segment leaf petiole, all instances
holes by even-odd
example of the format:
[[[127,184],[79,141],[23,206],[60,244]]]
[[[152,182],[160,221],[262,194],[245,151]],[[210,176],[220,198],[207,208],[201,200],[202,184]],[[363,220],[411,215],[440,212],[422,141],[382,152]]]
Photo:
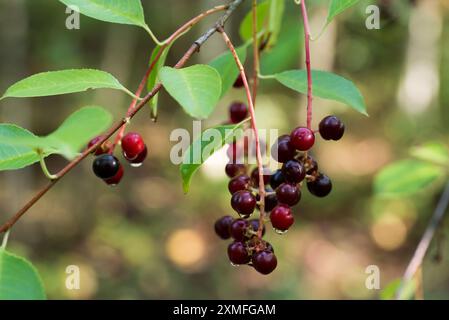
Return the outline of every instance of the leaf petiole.
[[[59,176],[50,173],[47,167],[45,162],[45,158],[42,151],[41,150],[37,150],[37,152],[39,155],[39,157],[41,168],[44,174],[48,179],[53,180],[57,179],[58,177]]]

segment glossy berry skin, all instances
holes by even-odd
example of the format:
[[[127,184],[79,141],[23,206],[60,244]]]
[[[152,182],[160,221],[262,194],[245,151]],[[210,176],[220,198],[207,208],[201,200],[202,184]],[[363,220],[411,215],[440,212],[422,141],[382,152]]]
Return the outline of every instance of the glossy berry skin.
[[[268,242],[265,242],[265,248],[266,246],[265,250],[269,251],[273,253],[274,253],[274,249],[272,245]]]
[[[280,204],[282,205],[277,206],[271,211],[270,218],[273,228],[274,228],[281,231],[285,231],[289,229],[294,222],[294,217],[289,206]]]
[[[258,232],[259,226],[259,220],[257,219],[251,219],[249,222],[249,224],[251,228],[254,232]],[[262,230],[262,236],[265,235],[265,225]]]
[[[241,164],[228,163],[225,168],[225,171],[228,177],[233,178],[241,174],[245,173],[246,169],[245,165]]]
[[[146,147],[144,142],[143,139],[140,134],[132,132],[128,133],[122,138],[121,143],[122,148],[124,157],[129,161],[135,159],[143,152]]]
[[[129,163],[134,164],[142,164],[146,158],[148,153],[147,147],[145,145],[145,147],[141,153],[137,155],[137,157],[135,159],[131,160],[129,160]]]
[[[265,197],[265,210],[267,211],[271,211],[278,203],[277,197],[276,194],[271,194]]]
[[[228,251],[227,249],[229,259],[232,263],[236,265],[240,265],[249,263],[251,259],[249,255],[246,247],[244,243],[236,241],[235,241],[228,246]]]
[[[308,189],[310,193],[318,197],[324,197],[328,195],[331,191],[332,189],[332,183],[329,177],[323,174],[321,174],[316,177],[314,181],[309,181],[307,184]]]
[[[291,145],[290,141],[291,139],[289,135],[281,135],[273,145],[271,151],[272,158],[281,163],[284,163],[288,161],[293,159],[296,153],[296,152],[295,148]]]
[[[344,134],[345,128],[344,124],[342,123],[340,119],[335,116],[328,116],[321,120],[319,124],[319,131],[322,138],[326,140],[340,140]]]
[[[253,266],[255,270],[264,275],[267,275],[274,271],[277,265],[277,259],[274,253],[268,250],[265,250],[260,252],[254,253],[251,259]]]
[[[105,142],[92,152],[92,154],[97,155],[101,155],[109,152],[111,145],[109,141],[105,141]],[[105,137],[101,135],[94,138],[90,141],[89,142],[87,147],[88,149],[90,148],[99,142]]]
[[[96,157],[95,159],[92,167],[94,172],[96,176],[102,179],[108,179],[114,177],[119,171],[121,165],[118,159],[112,155],[106,154]]]
[[[241,190],[246,190],[248,187],[250,182],[250,178],[246,175],[241,175],[231,179],[228,184],[228,189],[231,194],[233,194]]]
[[[238,191],[232,195],[231,201],[231,205],[234,210],[238,212],[241,216],[246,217],[252,214],[253,213],[256,206],[256,198],[251,192],[244,190],[240,191]]]
[[[296,160],[289,160],[289,161],[285,163],[282,167],[282,172],[285,179],[288,182],[296,184],[301,182],[305,178],[306,174],[306,171],[304,167],[301,163]]]
[[[311,149],[314,144],[315,140],[315,136],[312,130],[309,129],[304,127],[297,127],[297,128],[293,130],[290,136],[291,140],[290,139],[290,144],[296,149],[300,151],[306,151],[310,149]]]
[[[241,75],[239,75],[237,79],[235,81],[233,85],[234,88],[242,88],[244,85],[243,79]]]
[[[104,180],[106,184],[113,186],[118,185],[123,177],[124,173],[124,170],[122,165],[121,164],[118,171],[112,178],[104,179]]]
[[[285,182],[285,178],[283,174],[281,169],[278,169],[276,172],[271,175],[270,180],[270,184],[273,189],[275,189],[283,183]]]
[[[293,206],[295,205],[300,201],[301,197],[301,193],[298,187],[295,185],[287,183],[283,183],[276,189],[276,193],[279,203],[281,203],[285,204],[289,206]]]
[[[234,220],[230,227],[230,233],[233,239],[237,241],[244,241],[246,237],[247,229],[249,228],[250,224],[248,220],[241,219],[237,219],[235,220]]]
[[[259,172],[257,167],[253,169],[253,170],[251,173],[251,181],[253,185],[253,186],[258,187],[259,185]],[[263,168],[263,174],[264,186],[268,185],[269,182],[271,177],[271,174],[268,168]]]
[[[223,216],[215,222],[214,227],[216,234],[222,239],[229,239],[231,236],[230,231],[230,227],[234,220],[231,216]]]
[[[230,119],[233,124],[235,124],[239,123],[247,118],[248,114],[248,107],[243,103],[239,102],[235,102],[230,106],[229,110],[230,114]]]

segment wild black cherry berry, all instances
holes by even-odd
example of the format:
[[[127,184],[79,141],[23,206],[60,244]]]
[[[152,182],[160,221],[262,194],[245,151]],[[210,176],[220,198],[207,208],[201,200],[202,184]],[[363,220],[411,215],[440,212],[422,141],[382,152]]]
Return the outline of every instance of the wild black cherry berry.
[[[295,205],[300,201],[301,197],[301,193],[298,187],[295,185],[287,183],[282,183],[276,190],[277,200],[278,198],[279,203],[282,203],[290,206],[294,206]]]
[[[108,153],[111,147],[111,143],[108,141],[103,142],[98,148],[93,151],[92,154],[97,155],[97,156],[103,154]],[[90,141],[89,142],[87,147],[88,149],[90,148],[102,140],[104,137],[105,136],[101,135],[94,138]]]
[[[123,166],[120,164],[118,172],[111,178],[105,179],[104,178],[105,183],[109,185],[114,186],[118,185],[123,177],[124,171]]]
[[[228,189],[232,195],[238,191],[242,190],[246,190],[248,187],[250,182],[250,178],[246,175],[240,175],[238,176],[233,178],[229,181],[228,185]]]
[[[251,192],[244,190],[240,190],[242,191],[238,191],[232,195],[231,201],[231,205],[233,209],[239,213],[242,217],[247,217],[253,213],[256,206],[256,198]]]
[[[244,243],[236,241],[235,241],[228,246],[228,256],[232,264],[239,265],[245,264],[249,263],[251,259],[249,255],[246,247]]]
[[[315,136],[312,130],[309,129],[304,127],[297,127],[297,128],[293,130],[290,136],[291,140],[290,139],[290,144],[296,149],[300,151],[306,151],[310,149],[311,149],[314,144],[315,140]]]
[[[306,173],[309,175],[315,175],[318,171],[318,164],[316,160],[312,157],[309,154],[305,160],[303,159],[300,160],[304,161],[304,165],[306,169]]]
[[[283,164],[282,169],[283,177],[284,175],[286,181],[291,183],[295,183],[296,184],[300,182],[304,179],[306,175],[306,171],[304,167],[301,163],[296,160],[289,160],[289,161]]]
[[[258,187],[259,185],[259,172],[258,167],[255,167],[251,173],[251,181],[253,185],[253,186]],[[269,182],[271,177],[271,173],[269,169],[269,168],[264,167],[263,170],[263,178],[265,187],[267,185],[268,185]]]
[[[131,166],[133,167],[137,167],[141,166],[145,159],[146,159],[148,151],[146,145],[144,149],[140,154],[138,154],[136,158],[132,160],[128,160]]]
[[[128,161],[133,160],[137,158],[146,148],[144,141],[140,134],[132,132],[131,132],[129,133],[128,133],[122,138],[121,143],[122,148],[125,159],[130,160]]]
[[[329,177],[323,174],[319,174],[313,181],[309,181],[307,184],[308,190],[314,195],[318,197],[324,197],[328,195],[331,192],[332,188],[332,183]]]
[[[242,88],[244,85],[243,79],[241,75],[239,75],[235,81],[233,85],[234,88]]]
[[[273,144],[271,151],[272,158],[281,163],[283,163],[294,158],[296,151],[294,147],[289,143],[291,139],[289,135],[283,135],[279,137],[278,137],[277,141]]]
[[[249,228],[250,224],[248,220],[241,219],[237,219],[232,222],[232,223],[230,227],[230,233],[233,239],[237,241],[244,241],[246,236],[247,230]]]
[[[104,179],[108,179],[114,177],[119,171],[121,165],[118,159],[112,155],[108,154],[104,154],[97,157],[95,159],[92,167],[94,172],[97,177]]]
[[[285,231],[289,229],[294,222],[294,217],[289,206],[282,204],[277,206],[271,211],[270,218],[272,225],[276,230]]]
[[[247,118],[248,114],[248,110],[247,106],[243,103],[239,102],[235,102],[230,106],[229,110],[230,114],[230,119],[233,124],[235,124],[239,123]]]
[[[278,203],[277,197],[276,194],[271,194],[265,197],[265,210],[267,211],[271,211]]]
[[[278,169],[276,172],[271,175],[270,180],[270,184],[273,189],[275,189],[280,185],[285,182],[285,178],[283,174],[281,169]]]
[[[258,232],[259,226],[260,224],[259,219],[251,219],[250,221],[249,219],[249,224],[251,228],[254,232]],[[265,225],[262,230],[262,237],[265,233]]]
[[[265,242],[265,250],[267,250],[274,253],[274,248],[269,242]]]
[[[225,239],[229,239],[231,236],[230,231],[230,227],[234,220],[231,216],[223,216],[215,222],[214,227],[216,233],[220,238]]]
[[[242,164],[228,163],[225,168],[225,171],[228,177],[233,178],[241,174],[245,173],[246,169],[245,165]]]
[[[251,259],[253,266],[258,272],[262,274],[267,275],[274,271],[277,265],[277,259],[273,252],[272,252],[268,250],[258,252],[254,253]]]
[[[321,120],[319,124],[319,131],[322,138],[326,140],[340,140],[344,134],[345,128],[344,124],[342,123],[340,119],[335,116],[328,116]]]

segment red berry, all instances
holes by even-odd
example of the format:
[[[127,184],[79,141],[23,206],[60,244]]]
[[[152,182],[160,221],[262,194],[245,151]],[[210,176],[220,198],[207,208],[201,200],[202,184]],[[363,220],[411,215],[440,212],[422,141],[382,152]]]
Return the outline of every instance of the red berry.
[[[295,185],[287,183],[282,183],[276,190],[276,194],[279,202],[290,206],[294,206],[295,205],[300,201],[301,197],[301,193],[298,187]]]
[[[225,168],[225,171],[228,177],[232,178],[244,173],[245,173],[246,169],[245,165],[241,164],[228,163]]]
[[[121,143],[122,148],[124,157],[129,161],[134,160],[143,152],[146,147],[144,142],[143,139],[140,134],[132,132],[131,132],[127,134],[122,138]]]
[[[285,163],[282,167],[282,172],[284,177],[287,182],[294,183],[296,184],[300,182],[305,178],[306,174],[304,167],[301,163],[296,160],[289,160],[289,161]]]
[[[231,216],[223,216],[215,222],[214,228],[216,233],[219,237],[223,239],[227,239],[231,237],[230,231],[230,227],[232,223],[234,220]]]
[[[273,158],[274,159],[279,162],[282,163],[286,162],[294,158],[296,152],[295,148],[291,145],[290,141],[291,139],[289,135],[281,135],[273,145],[271,149],[271,154]]]
[[[250,257],[248,253],[247,249],[244,243],[235,241],[228,246],[228,256],[232,264],[239,265],[246,264],[250,262]]]
[[[148,151],[146,145],[144,149],[140,154],[138,154],[136,158],[132,160],[129,160],[129,164],[130,163],[132,167],[137,167],[141,166],[145,159],[146,159]]]
[[[232,237],[233,238],[237,241],[244,241],[245,239],[247,230],[249,226],[249,222],[247,220],[241,219],[238,219],[234,220],[230,227],[230,233]]]
[[[123,166],[120,163],[120,166],[118,172],[111,178],[104,179],[105,182],[109,185],[114,186],[119,184],[123,176],[124,172]]]
[[[290,136],[291,138],[290,142],[292,146],[296,149],[300,151],[307,151],[307,150],[311,149],[314,144],[315,140],[315,136],[312,130],[309,129],[304,127],[297,127],[297,128],[293,130]]]
[[[232,195],[238,191],[247,189],[250,181],[250,178],[246,175],[241,175],[236,177],[235,177],[229,181],[228,185],[228,189]]]
[[[251,173],[251,181],[254,186],[257,187],[259,186],[259,174],[258,167],[255,167]],[[263,170],[263,177],[264,185],[266,186],[270,182],[271,174],[269,168],[264,167]]]
[[[265,250],[260,252],[254,253],[251,260],[252,260],[253,267],[260,273],[264,275],[267,275],[274,271],[277,265],[277,259],[273,252],[272,252],[268,250]]]
[[[242,191],[238,191],[232,195],[231,201],[231,205],[233,209],[239,213],[242,217],[247,217],[253,213],[256,206],[256,198],[251,192],[244,190],[240,190]]]
[[[113,155],[105,154],[99,156],[95,158],[92,168],[96,176],[102,179],[108,179],[112,178],[118,173],[121,166],[119,160],[115,157]]]
[[[248,110],[247,106],[243,103],[239,102],[234,102],[230,107],[229,109],[231,122],[235,124],[239,123],[247,118],[248,114]]]
[[[294,217],[289,206],[282,204],[277,206],[271,211],[270,218],[273,228],[274,228],[281,231],[285,231],[289,229],[294,222]]]
[[[344,124],[342,123],[340,119],[335,116],[326,116],[319,124],[319,132],[323,139],[328,140],[340,140],[344,134],[345,128]]]
[[[111,143],[109,141],[104,141],[98,148],[91,152],[93,153],[91,154],[98,155],[96,156],[101,155],[107,153],[108,153],[111,147]],[[90,148],[105,138],[103,137],[105,136],[101,135],[94,138],[89,142],[87,147],[88,149]]]
[[[319,174],[313,181],[309,181],[307,184],[308,190],[314,195],[318,197],[324,197],[328,195],[331,192],[332,188],[332,183],[329,177],[323,174]]]

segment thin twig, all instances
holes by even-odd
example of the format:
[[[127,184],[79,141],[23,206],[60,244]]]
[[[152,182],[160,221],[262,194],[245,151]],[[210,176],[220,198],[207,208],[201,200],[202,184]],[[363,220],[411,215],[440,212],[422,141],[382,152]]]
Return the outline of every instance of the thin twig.
[[[305,0],[301,0],[301,8],[303,19],[304,26],[305,44],[306,65],[307,73],[308,88],[307,93],[307,127],[311,130],[312,120],[312,105],[313,101],[312,82],[311,64],[310,43],[310,29],[307,11]]]
[[[421,265],[431,242],[438,227],[444,215],[447,210],[449,203],[449,182],[448,182],[441,196],[435,209],[432,217],[415,251],[413,256],[408,265],[402,279],[401,285],[398,290],[396,294],[396,299],[399,299],[401,296],[406,283],[408,283],[413,277]]]
[[[262,238],[262,234],[265,222],[264,220],[265,216],[265,193],[264,176],[261,151],[260,146],[260,141],[257,127],[255,111],[252,99],[251,94],[250,88],[247,80],[244,68],[238,56],[234,46],[225,31],[221,27],[219,30],[221,33],[225,42],[232,54],[240,72],[244,85],[248,102],[251,119],[251,124],[253,132],[254,132],[256,148],[256,156],[258,168],[259,180],[259,192],[260,198],[259,202],[260,214],[260,220],[258,232],[258,238]]]
[[[8,220],[4,224],[0,226],[0,233],[6,232],[37,202],[63,177],[87,157],[91,152],[95,150],[108,139],[140,111],[159,91],[162,87],[162,83],[158,83],[139,103],[128,115],[110,128],[98,142],[90,147],[65,167],[57,174],[55,179],[38,191],[36,195]],[[181,68],[195,52],[197,52],[206,41],[223,26],[235,10],[244,0],[234,0],[229,6],[225,14],[218,20],[214,26],[204,33],[201,37],[196,40],[174,67],[177,68]]]

